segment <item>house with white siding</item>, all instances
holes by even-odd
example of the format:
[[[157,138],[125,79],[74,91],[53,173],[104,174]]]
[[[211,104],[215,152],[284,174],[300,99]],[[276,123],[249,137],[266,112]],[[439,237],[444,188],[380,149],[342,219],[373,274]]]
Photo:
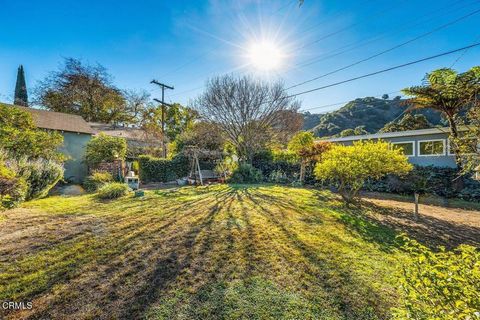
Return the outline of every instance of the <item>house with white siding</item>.
[[[351,145],[356,141],[375,140],[381,140],[392,143],[394,147],[400,148],[412,164],[423,166],[452,167],[456,167],[455,157],[450,146],[450,139],[449,141],[450,130],[447,126],[426,129],[383,133],[370,134],[333,138],[322,140],[345,145]],[[468,128],[460,128],[460,131],[464,131]]]

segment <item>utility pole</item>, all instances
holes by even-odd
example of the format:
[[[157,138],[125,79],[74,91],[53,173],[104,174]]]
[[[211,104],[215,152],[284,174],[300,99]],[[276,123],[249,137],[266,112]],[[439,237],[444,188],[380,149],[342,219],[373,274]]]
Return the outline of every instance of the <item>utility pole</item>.
[[[161,128],[162,132],[162,149],[163,157],[166,158],[167,156],[167,152],[165,134],[165,122],[166,106],[170,106],[170,104],[165,103],[164,98],[164,93],[165,89],[169,89],[174,90],[174,86],[169,86],[165,84],[161,83],[156,80],[152,80],[151,83],[160,86],[162,90],[162,96],[161,100],[155,98],[153,100],[161,104],[161,118],[162,124]]]

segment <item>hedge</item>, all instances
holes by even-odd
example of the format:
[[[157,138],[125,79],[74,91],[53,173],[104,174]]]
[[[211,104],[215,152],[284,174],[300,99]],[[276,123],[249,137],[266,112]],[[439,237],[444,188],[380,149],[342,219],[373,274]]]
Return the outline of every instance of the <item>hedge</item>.
[[[470,201],[480,201],[480,182],[473,180],[471,177],[465,176],[461,179],[457,178],[459,174],[457,168],[425,166],[416,166],[406,177],[399,177],[394,175],[390,175],[378,181],[368,181],[365,185],[363,189],[369,191],[386,192],[402,194],[413,194],[415,190],[414,180],[424,179],[425,183],[422,192],[436,195],[441,197],[450,198],[458,197]],[[459,184],[463,181],[463,185]]]
[[[147,155],[141,155],[139,158],[139,174],[141,182],[166,182],[180,178],[188,176],[190,163],[188,158],[183,155],[178,155],[171,159],[157,158]]]
[[[253,158],[252,163],[253,166],[261,171],[264,177],[264,181],[278,183],[290,183],[299,180],[300,164],[296,159],[290,159],[287,157],[280,157],[276,156],[270,151],[267,150],[256,153]],[[313,164],[306,167],[305,184],[309,184],[313,185],[315,182],[315,178],[313,174]]]

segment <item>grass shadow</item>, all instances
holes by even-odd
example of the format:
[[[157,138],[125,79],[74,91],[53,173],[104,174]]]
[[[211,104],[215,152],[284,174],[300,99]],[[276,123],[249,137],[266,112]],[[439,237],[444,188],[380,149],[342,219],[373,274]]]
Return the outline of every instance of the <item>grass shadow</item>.
[[[242,190],[248,199],[257,207],[262,210],[259,211],[270,223],[281,231],[291,244],[310,264],[315,266],[318,273],[315,274],[324,291],[328,293],[328,297],[332,305],[336,307],[343,317],[347,319],[361,319],[372,312],[373,301],[380,301],[383,297],[373,290],[367,289],[367,283],[357,283],[362,280],[357,280],[351,270],[336,263],[336,261],[328,259],[319,255],[319,251],[315,248],[303,241],[297,233],[289,228],[283,221],[285,208],[281,206],[281,201],[274,197],[265,197],[256,193],[252,193],[249,189]],[[357,301],[353,296],[363,296],[363,301]],[[376,310],[375,313],[381,314],[387,310]],[[270,207],[276,207],[280,211],[274,212]],[[339,288],[339,282],[345,287]],[[360,290],[363,292],[351,292],[356,290]],[[346,287],[351,288],[348,291]]]

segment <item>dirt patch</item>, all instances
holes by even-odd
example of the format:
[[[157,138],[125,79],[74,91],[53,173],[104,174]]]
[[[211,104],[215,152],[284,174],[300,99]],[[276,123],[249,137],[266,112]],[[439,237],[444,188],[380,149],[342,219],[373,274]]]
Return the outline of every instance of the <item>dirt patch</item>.
[[[419,207],[419,213],[423,216],[432,217],[457,224],[461,224],[470,226],[480,228],[480,211],[468,210],[430,205],[420,204]],[[382,207],[399,208],[406,212],[410,211],[413,216],[414,208],[414,202],[410,203],[386,199],[377,199],[367,198],[368,201]]]
[[[4,214],[5,219],[0,220],[0,244],[0,263],[14,260],[20,257],[25,257],[58,244],[86,233],[97,233],[103,229],[101,221],[98,221],[95,217],[87,215],[56,215],[41,213],[31,209],[15,209]]]
[[[371,217],[395,229],[409,234],[420,240],[424,240],[426,244],[441,245],[451,248],[463,243],[480,246],[480,211],[468,210],[421,204],[419,206],[419,216],[415,218],[414,211],[414,204],[390,199],[364,198],[367,208],[374,212]]]

